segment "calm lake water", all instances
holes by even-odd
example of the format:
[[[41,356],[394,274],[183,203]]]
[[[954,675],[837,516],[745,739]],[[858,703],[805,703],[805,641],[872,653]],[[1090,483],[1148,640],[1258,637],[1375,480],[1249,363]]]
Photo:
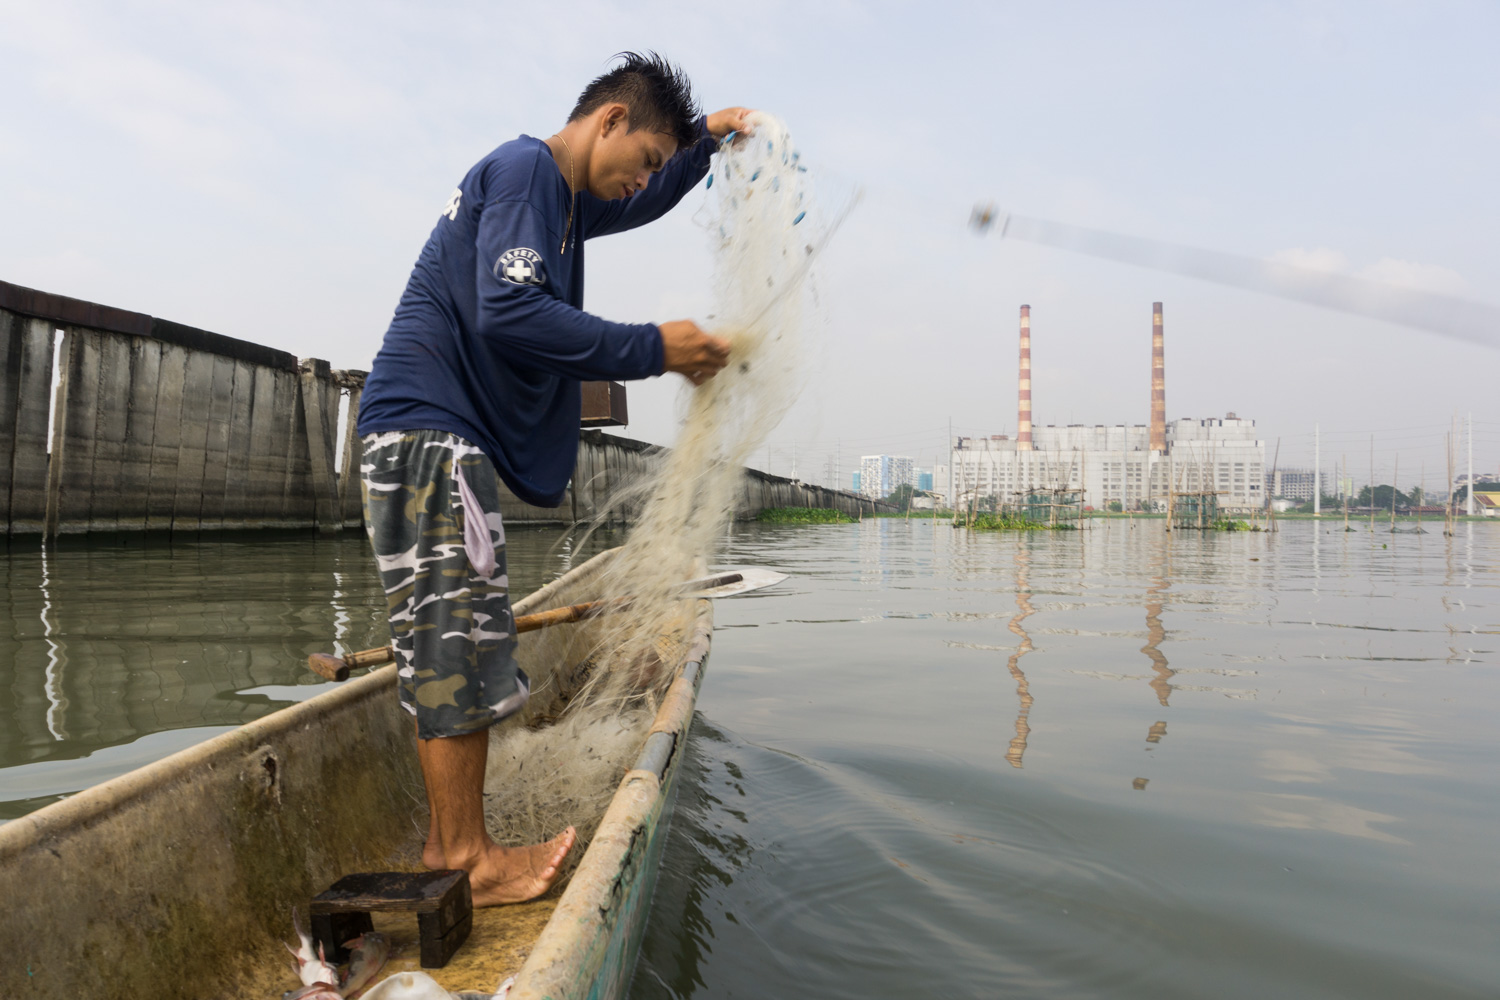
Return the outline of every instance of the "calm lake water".
[[[1500,525],[1460,524],[1459,535],[1341,532],[1341,526],[1284,521],[1278,534],[1163,534],[1161,521],[1099,523],[1080,533],[966,534],[942,522],[879,520],[841,527],[736,526],[722,563],[772,566],[793,576],[776,589],[719,602],[714,646],[633,997],[1495,997],[1500,991],[1500,735]],[[0,620],[0,818],[13,817],[325,688],[299,664],[312,651],[383,644],[382,601],[363,539],[296,536],[12,549],[0,565],[5,603]],[[574,554],[556,532],[513,530],[508,537],[514,588],[528,591],[616,537]]]

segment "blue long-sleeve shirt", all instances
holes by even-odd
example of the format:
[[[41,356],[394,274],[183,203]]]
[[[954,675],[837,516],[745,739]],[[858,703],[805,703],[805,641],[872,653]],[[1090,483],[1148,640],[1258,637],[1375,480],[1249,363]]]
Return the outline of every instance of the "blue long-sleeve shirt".
[[[506,485],[523,501],[540,507],[560,505],[574,467],[580,422],[580,380],[636,380],[664,372],[661,337],[657,325],[612,322],[583,312],[584,240],[640,226],[665,214],[706,174],[715,146],[704,119],[699,120],[700,141],[679,153],[635,196],[607,201],[580,190],[565,253],[561,249],[573,195],[544,141],[524,135],[497,148],[471,169],[451,197],[421,253],[374,362],[362,396],[357,429],[360,435],[393,430],[433,429],[455,433],[479,446],[492,460]]]

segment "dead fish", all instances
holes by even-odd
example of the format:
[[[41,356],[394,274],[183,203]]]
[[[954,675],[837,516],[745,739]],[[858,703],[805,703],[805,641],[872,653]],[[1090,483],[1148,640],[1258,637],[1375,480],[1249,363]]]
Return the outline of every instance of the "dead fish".
[[[284,992],[282,1000],[341,1000],[342,996],[336,987],[328,983],[320,982],[315,982],[295,991]]]
[[[347,972],[339,987],[340,993],[344,998],[354,994],[370,982],[386,962],[390,950],[387,939],[381,934],[372,931],[344,944],[352,950]]]
[[[403,972],[392,975],[375,986],[365,996],[365,1000],[451,1000],[451,994],[427,974],[420,972]]]
[[[299,946],[296,950],[285,944],[296,963],[294,970],[304,985],[309,986],[320,983],[331,985],[338,982],[338,976],[334,967],[327,963],[322,944],[319,943],[315,952],[310,933],[302,923],[297,909],[293,907],[293,927],[299,939]]]
[[[513,975],[502,982],[495,993],[464,991],[450,992],[425,973],[419,972],[402,972],[394,974],[375,986],[365,996],[364,1000],[505,1000],[515,980]]]

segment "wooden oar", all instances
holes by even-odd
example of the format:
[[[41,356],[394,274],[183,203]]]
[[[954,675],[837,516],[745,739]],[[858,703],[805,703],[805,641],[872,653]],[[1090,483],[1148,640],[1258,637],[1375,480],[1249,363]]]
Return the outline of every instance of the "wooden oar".
[[[679,588],[683,597],[720,597],[743,593],[772,585],[786,579],[786,575],[767,570],[741,569],[687,582]],[[555,625],[582,621],[611,611],[622,610],[633,600],[629,597],[598,600],[517,617],[514,622],[516,633],[530,632]],[[395,659],[392,647],[386,646],[351,653],[343,657],[318,652],[309,656],[308,665],[314,672],[331,681],[346,681],[351,669],[382,665]]]

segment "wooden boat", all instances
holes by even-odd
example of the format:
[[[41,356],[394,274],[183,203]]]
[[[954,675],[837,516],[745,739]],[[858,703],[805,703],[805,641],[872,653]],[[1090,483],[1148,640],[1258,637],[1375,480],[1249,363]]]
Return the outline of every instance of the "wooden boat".
[[[0,998],[276,997],[297,985],[281,942],[292,939],[290,913],[347,872],[417,869],[426,805],[412,800],[420,779],[411,724],[392,691],[396,669],[391,665],[0,827],[0,955]],[[527,904],[475,911],[470,939],[442,970],[426,970],[448,989],[493,991],[504,976],[517,975],[512,1000],[617,997],[627,991],[670,818],[676,775],[709,647],[712,618],[710,601],[700,600],[675,676],[637,760],[624,776],[587,850],[564,890]],[[418,967],[415,920],[376,916],[376,928],[392,938],[393,957],[379,977]],[[552,606],[565,588],[585,586],[613,553],[604,553],[515,604],[518,615]]]

